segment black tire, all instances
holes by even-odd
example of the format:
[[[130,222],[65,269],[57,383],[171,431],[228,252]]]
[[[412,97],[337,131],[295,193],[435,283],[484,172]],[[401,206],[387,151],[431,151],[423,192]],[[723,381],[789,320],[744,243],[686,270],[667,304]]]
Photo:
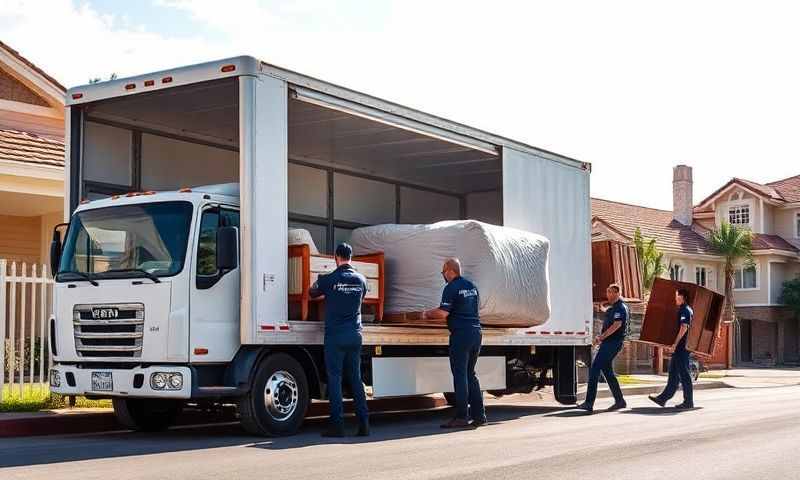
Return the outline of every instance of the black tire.
[[[564,346],[558,347],[555,353],[555,366],[553,370],[554,380],[553,392],[556,400],[560,403],[566,405],[573,405],[577,403],[577,378],[576,347]]]
[[[243,428],[251,434],[262,436],[282,436],[294,434],[303,423],[310,401],[310,395],[307,377],[302,365],[293,357],[284,353],[277,353],[266,357],[259,364],[249,393],[239,400],[239,411]]]
[[[456,400],[455,393],[453,392],[444,392],[443,395],[446,401],[449,406],[455,406],[456,404]]]
[[[151,432],[164,430],[174,424],[183,407],[183,401],[160,399],[144,399],[114,398],[112,402],[116,419],[121,425],[134,430]]]

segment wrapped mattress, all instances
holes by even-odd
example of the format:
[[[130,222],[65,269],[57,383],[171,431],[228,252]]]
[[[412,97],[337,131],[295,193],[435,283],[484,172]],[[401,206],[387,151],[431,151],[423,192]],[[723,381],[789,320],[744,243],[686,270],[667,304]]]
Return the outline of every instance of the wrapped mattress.
[[[288,229],[288,245],[308,245],[310,254],[313,255],[319,255],[319,252],[309,231],[304,229]]]
[[[516,229],[467,220],[463,221],[448,221],[427,225],[381,225],[355,229],[350,241],[356,255],[384,252],[386,265],[385,308],[388,313],[402,313],[417,312],[438,306],[444,284],[441,274],[441,266],[448,257],[458,257],[461,261],[463,275],[475,283],[480,293],[480,311],[481,323],[488,326],[520,328],[542,325],[550,316],[548,269],[549,242],[545,237]]]

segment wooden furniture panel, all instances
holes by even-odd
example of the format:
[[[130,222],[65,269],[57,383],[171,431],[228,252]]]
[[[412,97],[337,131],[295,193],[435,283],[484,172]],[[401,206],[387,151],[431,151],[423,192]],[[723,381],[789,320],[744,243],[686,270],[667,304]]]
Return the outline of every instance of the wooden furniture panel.
[[[593,299],[598,302],[606,300],[606,289],[609,284],[616,283],[621,286],[623,298],[634,301],[642,299],[642,277],[638,257],[635,246],[609,240],[592,242],[592,267]]]
[[[324,309],[322,305],[325,299],[310,299],[310,289],[320,275],[331,273],[336,268],[334,256],[324,255],[311,255],[309,245],[290,245],[288,249],[289,260],[288,265],[290,316],[293,308],[297,309],[300,320],[309,320],[310,304],[317,304],[317,320],[322,320]],[[351,263],[355,270],[367,277],[367,294],[361,305],[374,308],[376,321],[381,321],[383,317],[384,303],[384,257],[382,253],[354,257]]]
[[[692,283],[680,282],[657,278],[654,282],[642,326],[640,341],[667,346],[672,345],[679,330],[677,319],[678,308],[675,302],[675,291],[680,288],[686,288],[690,295],[690,305],[694,312],[694,318],[687,335],[687,349],[698,354],[706,356],[713,355],[720,334],[722,307],[724,300],[724,296]]]

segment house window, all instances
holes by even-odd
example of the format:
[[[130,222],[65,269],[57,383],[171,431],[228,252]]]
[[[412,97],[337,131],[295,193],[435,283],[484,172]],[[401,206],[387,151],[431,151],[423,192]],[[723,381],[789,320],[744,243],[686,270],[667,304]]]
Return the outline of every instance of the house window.
[[[683,274],[683,270],[684,270],[682,266],[677,264],[675,264],[670,266],[670,279],[674,281],[682,281]]]
[[[755,266],[744,268],[737,268],[734,273],[734,289],[753,289],[757,288],[757,274]]]
[[[796,229],[795,236],[798,238],[800,238],[800,213],[797,213],[796,216]]]
[[[696,267],[695,274],[696,272],[696,284],[703,287],[707,286],[708,271],[706,267]]]
[[[729,207],[728,220],[731,225],[746,226],[750,226],[750,209],[749,205],[737,205]]]

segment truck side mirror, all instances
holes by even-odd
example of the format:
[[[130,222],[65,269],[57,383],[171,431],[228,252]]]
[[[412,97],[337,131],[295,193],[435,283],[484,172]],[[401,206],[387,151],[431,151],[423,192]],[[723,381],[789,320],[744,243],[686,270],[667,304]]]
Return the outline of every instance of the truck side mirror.
[[[222,272],[233,270],[238,267],[238,228],[230,226],[219,227],[217,231],[216,254],[216,267]]]
[[[54,275],[58,272],[62,253],[62,246],[61,229],[63,229],[63,225],[58,225],[53,229],[52,240],[50,246],[50,262],[51,274]]]

